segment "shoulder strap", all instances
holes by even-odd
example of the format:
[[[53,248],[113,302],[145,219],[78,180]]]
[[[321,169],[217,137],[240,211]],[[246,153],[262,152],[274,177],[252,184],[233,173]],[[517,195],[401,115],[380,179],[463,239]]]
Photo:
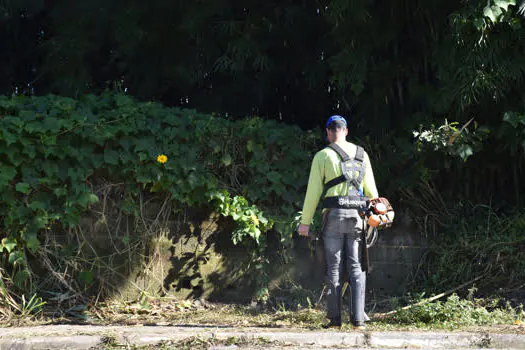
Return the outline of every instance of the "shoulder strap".
[[[361,168],[357,179],[355,179],[354,184],[355,182],[355,186],[359,186],[362,182],[364,178],[365,167],[364,160],[364,150],[361,146],[357,146],[357,152],[356,150],[355,160],[359,161],[361,166]]]
[[[357,146],[357,149],[356,154],[354,159],[360,162],[363,162],[364,158],[364,151],[363,147],[359,146]]]
[[[350,158],[346,152],[338,145],[335,143],[331,143],[331,144],[326,147],[328,147],[334,150],[340,157],[343,161],[344,162],[345,162],[351,159]]]
[[[333,143],[327,146],[335,151],[339,155],[343,162],[345,162],[351,159],[348,155],[339,145]],[[346,177],[344,175],[340,175],[340,176],[333,179],[327,182],[324,186],[325,191],[330,188],[334,186],[347,181]],[[364,150],[361,146],[357,146],[356,154],[354,159],[361,163],[363,162],[364,156]],[[363,170],[362,170],[358,179],[357,178],[358,184],[362,181],[363,174]]]

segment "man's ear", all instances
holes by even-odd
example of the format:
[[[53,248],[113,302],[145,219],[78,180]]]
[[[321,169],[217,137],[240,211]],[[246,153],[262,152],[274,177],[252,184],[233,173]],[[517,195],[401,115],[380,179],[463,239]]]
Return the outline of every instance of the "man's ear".
[[[348,134],[348,130],[346,127],[345,132],[345,138]]]

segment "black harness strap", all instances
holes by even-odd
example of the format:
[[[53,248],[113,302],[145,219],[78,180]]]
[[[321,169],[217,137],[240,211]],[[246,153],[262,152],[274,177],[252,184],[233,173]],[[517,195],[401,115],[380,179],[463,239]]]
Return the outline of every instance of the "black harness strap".
[[[327,147],[331,148],[335,151],[336,151],[343,161],[344,162],[348,161],[351,159],[348,155],[339,145],[335,143],[332,143]]]
[[[366,205],[366,198],[359,196],[341,196],[337,197],[326,197],[323,201],[323,208],[335,208],[352,209],[361,208]]]
[[[361,170],[357,179],[355,179],[356,188],[361,184],[364,178],[365,169],[364,160],[364,150],[362,147],[358,146],[357,147],[356,155],[354,159],[358,161],[361,165]]]
[[[343,174],[325,183],[324,188],[325,192],[330,188],[339,184],[347,181],[345,175]],[[331,148],[341,157],[343,163],[351,159],[346,152],[338,145],[334,143],[327,146]],[[357,150],[354,159],[360,163],[363,163],[364,157],[364,150],[361,146],[357,146]],[[364,176],[364,171],[361,171],[359,175],[354,184],[357,188],[362,181]]]
[[[363,147],[359,146],[357,146],[357,149],[356,154],[354,159],[360,162],[363,162],[364,160],[364,151]]]
[[[351,159],[348,155],[339,145],[333,143],[328,146],[336,152],[341,159],[341,167],[342,175],[335,178],[327,182],[324,186],[324,192],[336,185],[346,182],[348,185],[348,194],[345,196],[341,196],[325,197],[323,201],[323,208],[336,208],[357,209],[365,207],[366,203],[366,198],[359,194],[358,189],[363,180],[365,168],[363,160],[364,160],[364,148],[357,146],[355,158]],[[353,172],[357,172],[357,178],[353,178]]]
[[[335,178],[331,180],[324,185],[325,192],[330,188],[344,182],[346,182],[346,178],[342,175],[340,176]]]

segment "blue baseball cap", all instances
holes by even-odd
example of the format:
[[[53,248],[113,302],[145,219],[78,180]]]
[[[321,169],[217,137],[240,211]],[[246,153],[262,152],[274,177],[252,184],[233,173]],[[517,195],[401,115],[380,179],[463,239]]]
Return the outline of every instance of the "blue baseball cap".
[[[342,121],[346,127],[347,125],[346,119],[339,115],[333,115],[327,120],[326,124],[326,128],[328,128],[331,123],[335,121]]]

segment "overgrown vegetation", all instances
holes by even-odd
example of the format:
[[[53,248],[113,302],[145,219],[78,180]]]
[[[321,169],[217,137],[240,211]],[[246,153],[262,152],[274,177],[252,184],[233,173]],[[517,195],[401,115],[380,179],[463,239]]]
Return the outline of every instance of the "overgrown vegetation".
[[[434,237],[435,242],[428,253],[428,259],[424,267],[428,279],[426,283],[428,289],[436,291],[443,290],[470,280],[480,278],[476,285],[487,287],[498,286],[499,291],[521,290],[524,286],[525,280],[525,238],[523,234],[525,227],[525,216],[522,212],[511,215],[504,215],[495,213],[492,208],[482,206],[472,207],[468,205],[457,207],[455,213],[456,221],[449,222],[447,230],[450,234],[443,234],[439,237]]]
[[[499,300],[474,299],[471,294],[468,298],[460,298],[457,294],[453,294],[443,301],[439,301],[417,304],[418,299],[410,300],[416,305],[405,309],[402,308],[386,317],[381,321],[387,324],[402,326],[408,326],[420,328],[436,328],[455,329],[463,327],[490,325],[502,324],[507,325],[520,325],[525,317],[522,305],[518,307],[513,307],[509,304],[499,305]]]
[[[174,298],[147,298],[142,300],[101,302],[78,313],[75,321],[99,325],[117,324],[130,326],[145,325],[157,325],[161,326],[190,324],[194,326],[247,327],[313,329],[320,330],[326,322],[324,304],[318,304],[287,307],[283,304],[262,308],[244,305],[205,303],[195,300],[178,300]],[[464,298],[454,294],[442,299],[426,302],[423,295],[411,296],[407,301],[410,305],[402,308],[399,299],[392,298],[387,309],[393,311],[382,313],[368,313],[372,320],[367,325],[367,331],[418,329],[425,330],[435,329],[462,330],[489,329],[493,326],[499,326],[499,331],[524,332],[525,313],[522,306],[513,306],[500,300],[493,299],[475,298],[475,290],[471,289],[470,293]],[[14,325],[43,324],[61,322],[69,322],[67,318],[49,317],[52,313],[48,310],[35,322],[27,318],[13,319],[4,326]],[[345,308],[342,331],[352,330],[348,314],[349,310]]]
[[[180,214],[187,208],[208,207],[233,220],[236,225],[230,237],[235,244],[243,244],[252,258],[248,269],[252,269],[258,288],[258,298],[265,298],[268,268],[267,233],[273,226],[282,258],[286,259],[292,233],[289,217],[298,207],[307,175],[302,170],[310,155],[304,150],[316,140],[313,135],[301,132],[298,128],[260,119],[233,121],[201,114],[189,110],[169,109],[153,103],[138,103],[129,97],[118,94],[106,94],[99,97],[89,96],[76,100],[53,96],[0,98],[1,121],[0,177],[2,220],[2,278],[6,285],[3,290],[17,299],[41,289],[55,293],[56,286],[69,296],[54,295],[60,299],[80,294],[104,279],[102,266],[108,265],[115,253],[127,253],[133,260],[149,240],[160,232],[169,216]],[[94,250],[80,224],[96,202],[101,212],[96,225],[107,226],[109,221],[128,230],[128,235],[116,237],[108,225],[107,234],[113,250],[107,259],[85,253]],[[157,202],[159,211],[146,221],[148,207]],[[136,230],[145,234],[133,237],[131,233]]]
[[[189,110],[169,109],[153,103],[139,103],[122,94],[106,94],[99,97],[89,96],[77,101],[54,96],[5,98],[1,100],[2,126],[2,207],[5,213],[3,224],[2,296],[9,308],[4,310],[4,315],[27,315],[42,308],[43,302],[34,292],[44,290],[48,300],[66,304],[66,313],[74,315],[92,301],[84,297],[95,295],[95,302],[111,291],[111,282],[104,271],[112,270],[123,277],[144,252],[144,244],[165,233],[167,220],[189,208],[208,207],[236,223],[230,237],[234,244],[243,244],[249,257],[246,271],[253,271],[257,300],[268,299],[268,272],[278,264],[290,261],[289,250],[297,216],[293,215],[300,206],[307,174],[303,169],[319,142],[316,136],[276,122],[253,119],[235,121],[201,114]],[[411,200],[410,209],[422,214],[418,223],[438,244],[433,245],[415,276],[413,289],[440,292],[445,285],[453,286],[483,275],[482,286],[498,285],[510,290],[522,288],[523,272],[523,215],[504,216],[482,206],[459,205],[452,209],[431,186],[403,190],[403,195]],[[460,129],[453,123],[418,133],[419,140],[412,152],[424,156],[430,152],[441,151],[464,160],[473,155],[482,137],[465,127]],[[96,225],[105,226],[114,251],[105,256],[98,254],[83,231],[81,221],[92,210],[99,211]],[[111,267],[111,261],[122,254],[131,257],[124,269]],[[268,252],[268,231],[275,237],[277,252]],[[516,131],[522,120],[515,116],[506,119]],[[158,211],[149,214],[147,209],[153,202]],[[125,225],[127,234],[115,235]],[[26,295],[33,295],[28,303]]]

